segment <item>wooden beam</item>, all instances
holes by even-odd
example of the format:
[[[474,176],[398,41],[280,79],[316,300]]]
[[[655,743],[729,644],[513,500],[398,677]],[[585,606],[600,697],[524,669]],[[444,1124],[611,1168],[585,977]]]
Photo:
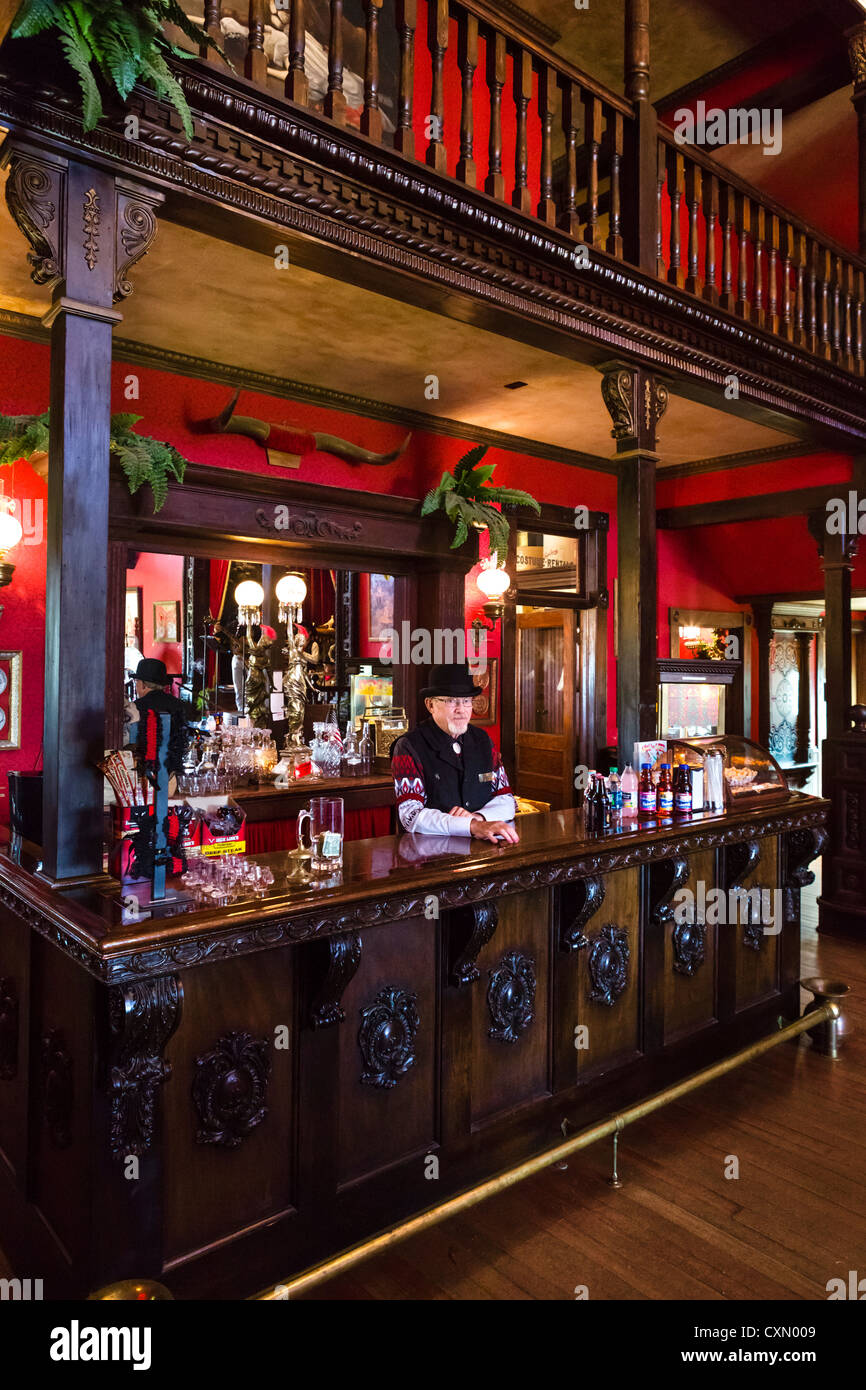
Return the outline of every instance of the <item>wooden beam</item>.
[[[658,529],[686,529],[699,526],[716,525],[808,514],[816,509],[824,509],[828,499],[840,496],[846,497],[851,486],[848,481],[813,488],[797,489],[777,493],[761,494],[708,503],[702,503],[682,507],[659,509],[656,520]]]

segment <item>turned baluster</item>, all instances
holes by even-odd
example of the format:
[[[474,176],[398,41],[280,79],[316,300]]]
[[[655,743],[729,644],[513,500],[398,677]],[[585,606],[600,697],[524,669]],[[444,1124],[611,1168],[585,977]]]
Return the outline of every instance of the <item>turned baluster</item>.
[[[753,207],[754,223],[754,263],[752,321],[762,327],[765,321],[764,298],[764,256],[766,241],[766,216],[764,208],[756,203]],[[774,252],[771,244],[767,284],[768,298],[772,298],[774,283],[773,257]]]
[[[244,67],[245,76],[254,81],[264,83],[267,79],[267,61],[264,49],[264,33],[265,23],[270,14],[268,0],[250,0],[248,15],[248,25],[249,31],[248,44]]]
[[[292,0],[289,40],[289,68],[285,85],[285,94],[287,98],[301,105],[306,105],[308,100],[308,83],[305,71],[305,44],[306,30],[304,10],[304,0]]]
[[[415,36],[417,25],[417,0],[397,0],[397,23],[399,32],[400,64],[397,129],[395,133],[395,149],[408,158],[415,158],[415,138],[412,124],[413,106]]]
[[[818,251],[819,308],[819,354],[828,360],[832,354],[831,299],[831,253],[819,244]]]
[[[461,73],[462,93],[460,137],[460,157],[457,164],[456,175],[460,181],[472,187],[476,186],[477,178],[474,154],[474,133],[473,90],[474,76],[478,63],[478,20],[474,15],[461,10],[458,19],[458,63]]]
[[[778,332],[778,294],[777,277],[779,242],[779,220],[777,215],[770,214],[768,278],[767,309],[767,328],[774,333]]]
[[[722,308],[732,311],[735,301],[733,291],[733,264],[732,243],[734,224],[734,194],[730,186],[724,183],[721,187],[722,260],[722,285],[719,301]]]
[[[819,312],[819,291],[817,273],[818,246],[810,237],[807,241],[807,274],[808,296],[807,341],[810,352],[818,352]]]
[[[623,251],[621,229],[621,169],[624,146],[624,128],[623,115],[618,111],[612,110],[608,112],[607,131],[607,145],[609,152],[610,209],[609,218],[609,233],[606,244],[607,251],[620,259]]]
[[[685,272],[681,263],[681,220],[680,215],[685,185],[685,161],[678,149],[668,149],[668,189],[670,201],[671,224],[670,229],[670,254],[667,278],[670,283],[683,289],[685,281]]]
[[[600,99],[589,93],[584,93],[584,128],[587,153],[587,217],[584,240],[588,246],[596,246],[598,241],[599,163],[599,153],[602,136],[602,108]]]
[[[364,104],[361,120],[361,132],[377,142],[381,142],[383,129],[382,113],[379,104],[379,59],[378,36],[379,14],[384,0],[364,0],[366,17]]]
[[[716,248],[716,230],[719,212],[719,198],[718,181],[715,175],[709,174],[704,181],[703,206],[705,222],[705,278],[702,294],[704,299],[712,304],[718,304]]]
[[[864,272],[857,270],[855,274],[854,315],[853,333],[854,339],[854,369],[858,375],[864,375],[864,325],[863,321],[864,313],[864,295],[866,295],[866,283],[864,283]]]
[[[526,213],[531,212],[531,195],[528,186],[528,137],[527,130],[528,110],[532,94],[532,55],[521,47],[515,53],[513,61],[514,91],[516,110],[515,177],[515,185],[512,197],[512,206]]]
[[[506,182],[502,167],[502,93],[506,78],[506,37],[498,31],[488,31],[486,38],[486,77],[490,100],[490,121],[488,151],[488,172],[485,182],[485,192],[499,199],[504,199],[506,194]]]
[[[806,237],[804,232],[796,231],[796,274],[795,297],[795,325],[794,340],[798,345],[803,345],[806,339],[805,318],[805,287],[806,265]]]
[[[667,176],[667,145],[659,139],[657,149],[657,274],[660,279],[666,278],[667,270],[664,259],[663,250],[663,197]]]
[[[428,0],[428,46],[432,59],[432,82],[431,111],[428,121],[430,136],[426,154],[426,163],[437,171],[443,173],[447,172],[447,154],[444,139],[444,63],[449,37],[449,0]]]
[[[685,194],[688,217],[688,274],[685,281],[685,287],[688,292],[699,295],[703,289],[699,274],[699,236],[698,223],[702,193],[702,172],[700,166],[690,162],[686,169],[685,178]]]
[[[738,239],[738,295],[734,308],[738,315],[748,318],[750,313],[748,269],[748,258],[749,236],[751,228],[751,201],[745,194],[739,192],[735,193],[736,220]]]
[[[794,328],[791,279],[794,230],[790,224],[786,223],[782,225],[780,248],[782,255],[781,333],[789,342],[794,338]]]
[[[577,153],[580,100],[580,90],[576,83],[565,78],[562,94],[562,121],[566,144],[565,157],[565,178],[563,208],[560,215],[559,226],[577,239],[582,235],[577,208]]]
[[[556,225],[556,210],[553,198],[553,171],[552,134],[556,95],[556,72],[549,64],[542,64],[539,74],[538,90],[539,112],[541,121],[542,137],[540,181],[540,199],[537,211],[539,218],[549,225]]]
[[[345,124],[346,100],[343,88],[343,0],[330,0],[330,22],[328,56],[328,90],[324,103],[325,114],[339,124]]]
[[[217,43],[222,44],[222,35],[220,22],[221,12],[221,5],[220,0],[205,0],[204,7],[204,28],[208,35]],[[200,48],[201,56],[212,60],[218,57],[206,44]]]
[[[840,257],[837,255],[832,258],[833,276],[832,311],[832,336],[833,360],[838,362],[841,352],[842,328],[842,315],[841,296],[842,262]]]
[[[851,372],[854,368],[854,359],[852,329],[853,291],[853,268],[847,261],[843,266],[843,299],[842,346],[844,357],[844,365]]]

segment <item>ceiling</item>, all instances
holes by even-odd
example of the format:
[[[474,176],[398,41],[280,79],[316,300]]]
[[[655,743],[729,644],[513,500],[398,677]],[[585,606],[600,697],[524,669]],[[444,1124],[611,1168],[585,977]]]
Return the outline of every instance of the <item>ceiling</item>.
[[[117,335],[140,344],[339,392],[416,412],[426,413],[610,460],[614,451],[610,420],[601,398],[600,374],[592,367],[294,265],[278,271],[272,259],[164,221],[151,253],[135,268],[133,295],[121,306],[124,318]],[[661,467],[797,442],[781,432],[673,395],[660,429]],[[39,319],[48,307],[48,293],[30,282],[23,239],[12,222],[4,201],[0,201],[0,307]],[[432,374],[439,378],[439,400],[425,399],[425,383]],[[191,292],[190,267],[200,268]],[[527,383],[519,390],[506,389],[515,380]]]

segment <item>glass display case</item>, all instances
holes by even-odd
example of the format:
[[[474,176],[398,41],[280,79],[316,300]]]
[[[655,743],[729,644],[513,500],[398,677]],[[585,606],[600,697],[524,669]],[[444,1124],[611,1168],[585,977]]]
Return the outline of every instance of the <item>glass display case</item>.
[[[665,739],[713,737],[726,733],[726,699],[730,699],[730,687],[741,669],[742,662],[692,659],[659,659],[658,736]]]
[[[683,761],[693,768],[703,768],[705,806],[725,810],[764,805],[775,799],[784,799],[790,793],[784,773],[772,755],[759,745],[740,735],[724,735],[715,737],[671,739],[667,742],[670,762]]]

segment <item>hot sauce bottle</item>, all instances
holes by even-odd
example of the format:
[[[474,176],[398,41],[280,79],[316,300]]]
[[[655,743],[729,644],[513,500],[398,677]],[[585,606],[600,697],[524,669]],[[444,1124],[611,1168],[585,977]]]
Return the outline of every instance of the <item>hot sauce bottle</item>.
[[[638,802],[639,812],[642,817],[655,816],[657,812],[657,792],[652,779],[650,764],[642,764],[639,783],[638,796]]]
[[[672,816],[674,807],[674,793],[671,775],[671,769],[669,764],[662,764],[657,790],[658,794],[658,815],[663,816]]]

